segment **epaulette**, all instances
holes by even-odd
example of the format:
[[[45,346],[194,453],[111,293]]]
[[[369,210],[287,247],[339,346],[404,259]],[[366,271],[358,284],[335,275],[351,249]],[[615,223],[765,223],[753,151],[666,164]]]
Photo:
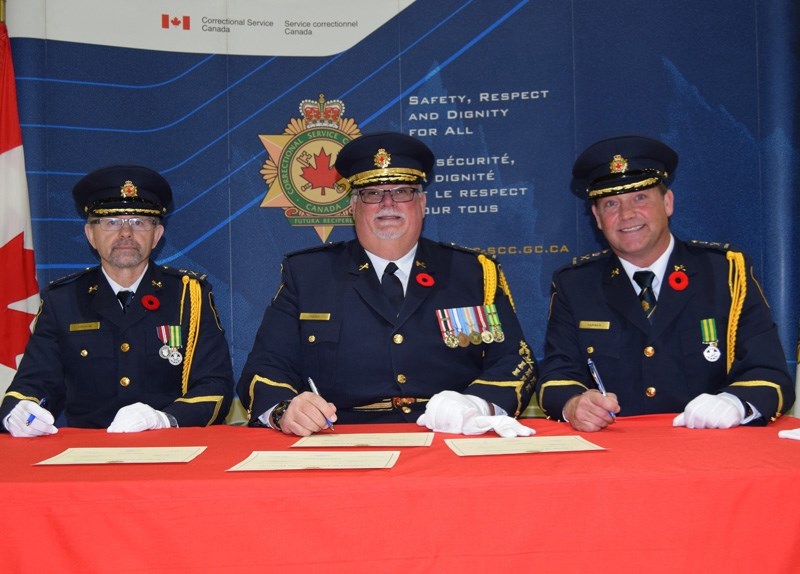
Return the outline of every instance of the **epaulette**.
[[[286,258],[309,253],[312,253],[329,249],[333,247],[339,246],[347,242],[343,241],[336,242],[330,242],[315,246],[294,251],[288,253],[283,256]]]
[[[190,270],[173,268],[168,266],[162,265],[161,268],[166,274],[182,277],[183,276],[188,276],[191,278],[196,279],[202,283],[206,280],[208,274],[203,274]]]
[[[693,240],[689,240],[688,244],[694,247],[698,247],[710,249],[718,251],[725,253],[732,249],[730,243],[711,242],[705,241]]]
[[[68,284],[73,282],[85,274],[89,272],[97,269],[97,267],[87,267],[87,268],[60,278],[50,281],[47,288],[52,288]]]
[[[604,249],[600,251],[573,257],[571,265],[567,265],[566,267],[570,267],[579,266],[589,262],[598,260],[606,256],[610,253],[610,249]]]
[[[483,255],[487,258],[494,261],[496,258],[494,254],[491,254],[481,250],[480,248],[475,248],[463,246],[454,243],[448,242],[439,242],[439,245],[449,248],[476,256]]]

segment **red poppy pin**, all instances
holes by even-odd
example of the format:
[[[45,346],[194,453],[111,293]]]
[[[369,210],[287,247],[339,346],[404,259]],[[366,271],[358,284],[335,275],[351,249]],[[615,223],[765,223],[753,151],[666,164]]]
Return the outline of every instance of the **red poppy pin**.
[[[160,300],[153,295],[146,295],[142,297],[141,302],[144,308],[148,310],[153,311],[157,310],[160,306]]]
[[[430,274],[426,273],[420,273],[416,275],[416,279],[417,283],[424,287],[431,287],[435,284],[435,280]]]
[[[676,270],[671,273],[668,278],[668,282],[671,288],[677,291],[681,291],[685,290],[688,286],[689,282],[688,277],[684,271],[680,270]]]

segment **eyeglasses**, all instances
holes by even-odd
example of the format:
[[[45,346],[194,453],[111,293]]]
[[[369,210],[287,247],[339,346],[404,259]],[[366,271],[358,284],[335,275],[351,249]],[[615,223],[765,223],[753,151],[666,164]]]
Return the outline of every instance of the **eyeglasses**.
[[[382,202],[386,193],[389,193],[393,201],[397,203],[410,202],[419,190],[413,187],[400,187],[391,189],[369,188],[363,188],[358,190],[358,194],[361,200],[367,204],[377,204]]]
[[[153,218],[141,218],[137,217],[121,218],[110,217],[108,218],[100,218],[91,220],[89,224],[96,225],[103,231],[120,231],[126,223],[132,231],[150,231],[159,223],[157,219]]]

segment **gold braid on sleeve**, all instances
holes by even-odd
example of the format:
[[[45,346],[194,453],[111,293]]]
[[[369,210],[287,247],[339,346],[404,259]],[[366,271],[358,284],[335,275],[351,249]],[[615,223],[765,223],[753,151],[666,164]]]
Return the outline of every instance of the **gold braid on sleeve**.
[[[186,395],[188,391],[188,385],[192,362],[198,338],[202,305],[202,296],[200,282],[185,275],[182,277],[183,289],[181,300],[180,323],[183,324],[183,317],[184,303],[188,286],[190,304],[189,323],[182,374],[182,396]]]
[[[730,264],[728,281],[731,297],[727,335],[727,372],[730,372],[735,355],[735,348],[738,326],[747,292],[745,265],[743,254],[739,252],[729,251],[726,256]]]

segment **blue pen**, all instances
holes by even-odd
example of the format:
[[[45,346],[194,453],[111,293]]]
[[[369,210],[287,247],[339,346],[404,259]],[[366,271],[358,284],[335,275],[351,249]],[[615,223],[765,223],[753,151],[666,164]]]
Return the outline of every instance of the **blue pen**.
[[[590,357],[587,360],[588,367],[593,378],[599,390],[603,396],[607,396],[607,393],[600,376],[594,363]],[[609,410],[609,416],[615,417],[615,414]]]
[[[32,413],[30,413],[26,421],[26,426],[29,426],[36,418],[36,416]],[[45,406],[46,400],[47,399],[43,398],[42,399],[38,401],[38,404],[43,407]]]
[[[321,396],[315,384],[311,378],[309,377],[308,379],[308,383],[311,390],[315,395],[320,396]],[[329,429],[333,431],[334,431],[333,423],[326,418],[328,417],[325,417],[326,424],[327,424]]]

